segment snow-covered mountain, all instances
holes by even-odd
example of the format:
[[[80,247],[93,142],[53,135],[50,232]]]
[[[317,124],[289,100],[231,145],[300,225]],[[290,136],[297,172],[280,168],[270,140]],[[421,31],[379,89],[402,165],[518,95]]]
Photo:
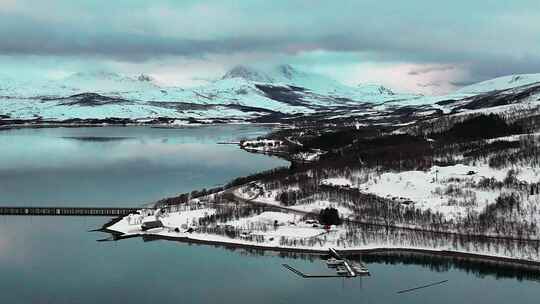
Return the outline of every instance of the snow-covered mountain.
[[[248,82],[259,83],[273,84],[277,86],[289,86],[298,87],[316,94],[345,97],[355,100],[365,101],[364,98],[369,97],[371,102],[378,102],[390,100],[394,94],[391,90],[381,85],[367,84],[358,85],[357,87],[351,87],[343,84],[329,77],[319,74],[302,71],[288,64],[283,64],[271,68],[266,71],[244,66],[237,66],[226,73],[222,80],[233,79],[242,79]]]
[[[59,80],[33,79],[25,80],[8,77],[0,77],[0,117],[12,119],[40,119],[60,121],[73,118],[88,119],[124,118],[129,119],[148,120],[165,118],[191,120],[216,120],[243,121],[250,120],[269,121],[293,115],[316,116],[325,113],[326,117],[340,118],[360,116],[371,121],[383,120],[400,122],[405,118],[409,119],[498,107],[508,106],[517,103],[538,104],[540,97],[540,74],[518,75],[499,78],[466,87],[452,94],[437,97],[395,93],[384,86],[373,84],[363,84],[356,86],[347,86],[323,75],[303,71],[290,65],[281,65],[265,69],[243,66],[236,66],[217,79],[205,85],[193,88],[165,87],[158,85],[148,74],[130,77],[111,72],[100,71],[75,73]]]
[[[136,79],[116,73],[103,71],[95,71],[93,72],[79,72],[58,80],[42,79],[20,79],[4,77],[0,78],[0,96],[15,98],[32,98],[46,96],[66,97],[75,94],[90,92],[119,96],[125,93],[140,92],[150,92],[161,89],[152,80],[148,75],[139,75]]]
[[[328,77],[299,70],[289,65],[280,65],[267,69],[261,69],[245,66],[237,66],[228,71],[220,78],[206,85],[187,89],[176,87],[162,87],[155,83],[152,78],[146,75],[130,77],[111,72],[99,71],[76,73],[59,80],[29,80],[7,79],[0,80],[0,95],[4,100],[1,111],[11,117],[28,119],[34,117],[59,120],[67,117],[92,118],[101,117],[153,118],[162,116],[179,118],[196,116],[200,118],[207,116],[201,108],[220,107],[230,109],[217,117],[228,116],[233,112],[239,119],[270,113],[295,114],[303,113],[307,114],[322,110],[330,110],[343,107],[353,107],[366,103],[379,103],[412,97],[408,95],[397,95],[385,87],[374,85],[346,86]],[[86,101],[92,98],[100,99],[95,102],[78,102],[82,95]],[[105,104],[100,101],[105,99],[97,96],[113,98]],[[212,117],[222,113],[213,111]],[[74,101],[66,103],[66,98]],[[196,112],[187,108],[197,108]],[[246,114],[248,108],[250,113]]]
[[[194,95],[209,93],[216,103],[243,102],[246,96],[246,90],[265,97],[264,91],[259,90],[256,86],[269,85],[280,87],[298,87],[293,89],[300,90],[329,97],[349,98],[360,102],[365,97],[369,97],[371,102],[386,101],[394,94],[388,89],[381,86],[374,86],[370,85],[354,87],[346,86],[330,78],[317,74],[300,71],[289,65],[280,65],[268,70],[261,70],[246,66],[237,66],[228,71],[221,78],[206,85],[185,90],[177,87],[162,87],[156,84],[150,76],[142,74],[136,77],[129,77],[112,72],[104,71],[79,72],[58,80],[33,79],[29,80],[24,80],[13,78],[0,78],[0,95],[13,98],[28,98],[44,96],[51,96],[64,97],[74,94],[90,92],[137,100],[165,100],[190,98]],[[208,98],[203,97],[204,103],[208,103]],[[249,101],[243,105],[250,106]]]
[[[184,100],[204,104],[236,104],[246,106],[263,108],[284,113],[308,113],[318,109],[357,105],[364,102],[383,102],[401,98],[382,86],[367,86],[349,87],[322,75],[300,71],[289,65],[281,65],[265,70],[242,66],[236,66],[229,71],[221,78],[207,85],[187,90],[178,96]]]
[[[250,67],[240,65],[234,67],[225,73],[225,75],[220,79],[224,80],[238,78],[243,79],[247,81],[258,82],[264,82],[271,83],[275,81],[267,74]]]

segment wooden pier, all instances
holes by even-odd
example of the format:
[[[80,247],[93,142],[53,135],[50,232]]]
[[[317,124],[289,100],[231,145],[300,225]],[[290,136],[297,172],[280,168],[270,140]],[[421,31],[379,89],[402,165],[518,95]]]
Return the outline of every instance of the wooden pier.
[[[335,274],[337,275],[329,274],[315,274],[317,275],[311,274],[306,274],[302,272],[287,264],[282,264],[282,266],[289,270],[300,277],[305,278],[350,278],[359,276],[355,274],[354,276],[350,275],[343,275]]]
[[[113,207],[25,207],[13,206],[11,207],[0,207],[0,215],[15,216],[104,216],[108,217],[123,216],[136,212],[139,208]]]
[[[370,276],[369,270],[367,268],[362,262],[362,268],[357,269],[351,265],[349,261],[342,256],[333,248],[329,248],[329,255],[333,258],[340,262],[340,264],[343,268],[343,272],[340,273],[339,270],[336,275],[330,274],[306,274],[297,269],[287,264],[282,264],[283,267],[292,272],[300,277],[305,278],[351,278],[365,276]],[[332,266],[328,265],[329,268],[334,268],[339,266]]]

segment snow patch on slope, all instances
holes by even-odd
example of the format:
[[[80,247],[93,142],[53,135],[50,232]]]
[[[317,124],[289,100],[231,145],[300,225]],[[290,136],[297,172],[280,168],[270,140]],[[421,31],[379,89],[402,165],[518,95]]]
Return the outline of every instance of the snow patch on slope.
[[[540,82],[540,73],[536,74],[529,74],[511,75],[497,78],[485,81],[461,88],[455,93],[484,93],[497,90],[504,90],[517,87],[528,85]]]

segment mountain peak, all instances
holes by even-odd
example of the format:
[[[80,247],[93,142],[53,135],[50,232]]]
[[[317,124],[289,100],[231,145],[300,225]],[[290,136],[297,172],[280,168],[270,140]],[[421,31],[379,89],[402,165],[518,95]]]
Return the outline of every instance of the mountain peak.
[[[153,82],[154,78],[149,75],[142,73],[137,77],[138,82],[139,81],[144,82]]]
[[[299,73],[299,72],[289,64],[283,64],[278,66],[277,65],[277,70],[281,76],[285,77],[285,78],[291,80],[289,79],[295,78],[293,77]]]
[[[264,73],[254,68],[242,65],[237,65],[228,71],[222,78],[223,79],[241,78],[249,81],[262,82],[273,82],[272,78]]]
[[[395,93],[390,89],[382,85],[376,84],[361,84],[357,86],[357,87],[367,93],[381,95],[395,95]]]
[[[79,72],[75,73],[70,76],[68,76],[68,78],[77,79],[75,78],[86,79],[117,79],[126,78],[117,73],[103,70],[96,70],[94,71],[87,71]]]

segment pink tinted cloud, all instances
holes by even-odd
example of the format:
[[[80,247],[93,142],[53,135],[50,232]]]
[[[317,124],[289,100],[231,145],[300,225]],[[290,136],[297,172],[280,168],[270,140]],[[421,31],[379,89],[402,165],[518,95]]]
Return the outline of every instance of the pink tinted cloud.
[[[344,81],[350,84],[367,83],[375,83],[384,85],[391,88],[396,91],[403,92],[421,93],[427,95],[439,95],[449,93],[457,89],[453,83],[461,81],[467,77],[468,73],[466,69],[462,66],[456,65],[430,64],[402,63],[380,65],[376,64],[362,64],[356,65],[348,76]]]

